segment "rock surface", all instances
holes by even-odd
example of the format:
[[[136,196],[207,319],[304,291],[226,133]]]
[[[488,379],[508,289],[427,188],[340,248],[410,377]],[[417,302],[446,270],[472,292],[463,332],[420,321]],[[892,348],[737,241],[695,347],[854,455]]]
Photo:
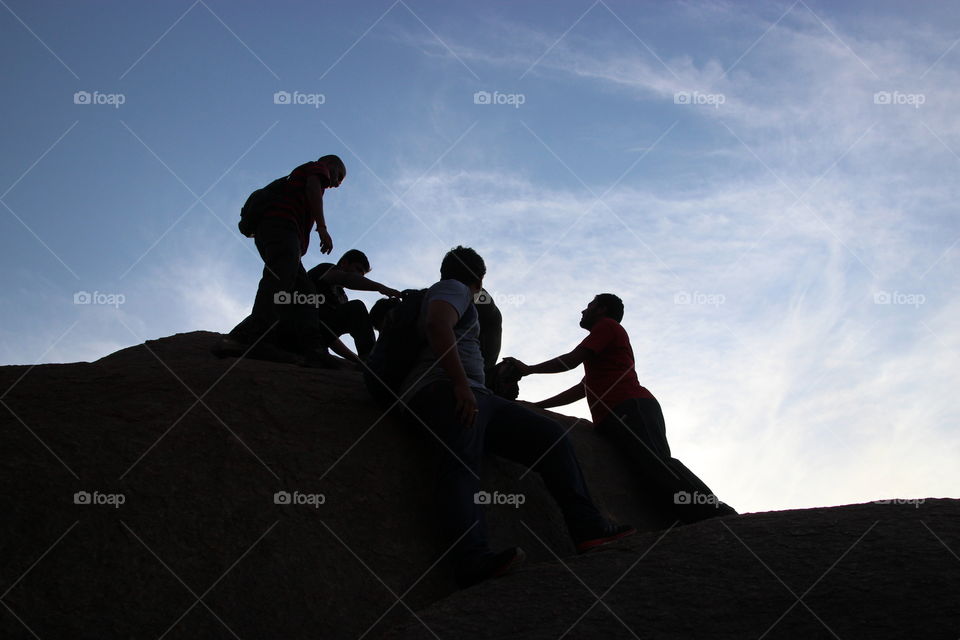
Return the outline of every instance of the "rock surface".
[[[928,500],[921,504],[869,504],[752,514],[711,520],[662,532],[646,533],[594,554],[539,564],[455,594],[419,612],[420,620],[410,621],[386,636],[394,640],[418,638],[521,638],[684,639],[842,639],[957,639],[960,629],[960,500]]]
[[[220,334],[194,331],[122,350],[93,363],[0,367],[0,479],[4,488],[0,502],[5,522],[0,539],[0,638],[337,638],[376,637],[416,619],[412,613],[453,593],[453,584],[431,516],[432,488],[428,437],[382,411],[369,400],[359,373],[331,372],[257,361],[215,359],[207,350]],[[548,564],[573,553],[559,514],[537,476],[512,463],[491,458],[484,473],[483,488],[527,496],[523,507],[492,506],[487,509],[493,546],[522,545],[533,563],[544,562],[545,576],[565,577]],[[595,500],[611,517],[652,532],[671,524],[637,500],[638,490],[615,450],[582,424],[570,430]],[[277,490],[305,499],[322,493],[324,504],[274,504]],[[89,493],[89,504],[75,504],[76,492]],[[446,615],[448,600],[430,615]],[[454,630],[444,636],[467,637]]]

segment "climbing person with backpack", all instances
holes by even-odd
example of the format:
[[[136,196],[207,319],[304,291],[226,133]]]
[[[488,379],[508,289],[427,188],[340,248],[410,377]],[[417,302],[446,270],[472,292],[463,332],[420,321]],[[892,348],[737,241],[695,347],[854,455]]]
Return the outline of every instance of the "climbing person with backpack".
[[[610,524],[599,512],[590,497],[572,445],[560,424],[519,404],[495,395],[484,385],[484,364],[479,337],[478,311],[473,299],[481,290],[486,269],[483,259],[472,249],[459,246],[446,253],[440,268],[440,280],[425,291],[410,294],[389,314],[381,338],[391,333],[390,323],[397,323],[398,331],[409,327],[413,317],[419,340],[405,340],[418,348],[405,351],[407,371],[392,369],[393,377],[405,373],[397,399],[405,404],[416,423],[424,426],[434,436],[438,519],[446,538],[453,544],[451,554],[456,582],[462,588],[510,572],[526,557],[518,546],[495,552],[488,547],[482,500],[478,499],[482,458],[487,451],[528,466],[540,474],[562,512],[569,532],[580,554],[636,532],[631,526]],[[393,341],[398,353],[402,339]],[[376,361],[377,347],[368,362]],[[394,381],[383,381],[386,388]]]
[[[326,227],[323,206],[324,189],[339,187],[346,175],[346,169],[339,156],[327,155],[317,160],[300,165],[289,174],[252,193],[242,208],[239,229],[246,237],[253,237],[258,251],[264,262],[264,268],[251,313],[211,350],[220,357],[239,356],[334,368],[342,362],[327,352],[317,314],[318,296],[300,260],[308,249],[310,234],[316,224],[321,253],[329,254],[334,245]]]

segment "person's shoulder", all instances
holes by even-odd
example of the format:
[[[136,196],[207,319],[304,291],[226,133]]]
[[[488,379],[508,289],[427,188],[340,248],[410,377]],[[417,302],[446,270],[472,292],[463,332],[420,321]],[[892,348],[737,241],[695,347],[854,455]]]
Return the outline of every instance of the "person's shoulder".
[[[329,181],[329,169],[325,162],[314,160],[302,164],[296,167],[290,174],[290,178],[296,180],[301,180],[311,175],[316,175],[325,181]]]
[[[428,294],[465,295],[470,295],[470,288],[460,281],[453,279],[446,279],[436,282],[427,289]]]
[[[620,323],[613,319],[608,317],[604,317],[597,320],[591,329],[591,333],[600,333],[617,334],[626,336],[626,332]]]
[[[308,270],[308,275],[323,275],[331,269],[335,269],[338,267],[333,263],[321,263]]]

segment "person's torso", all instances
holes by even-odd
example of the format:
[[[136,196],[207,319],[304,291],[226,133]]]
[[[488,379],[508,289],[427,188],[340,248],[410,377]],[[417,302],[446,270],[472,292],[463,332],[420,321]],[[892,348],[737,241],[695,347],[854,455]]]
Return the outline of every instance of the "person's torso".
[[[484,364],[479,341],[480,329],[477,309],[473,302],[472,294],[467,286],[453,280],[443,280],[431,286],[423,297],[418,322],[418,330],[424,335],[427,314],[431,301],[441,299],[437,294],[439,288],[451,292],[456,290],[458,298],[463,301],[470,297],[453,329],[458,355],[466,375],[472,386],[484,389]],[[431,382],[450,379],[439,363],[439,359],[429,344],[425,344],[416,363],[406,381],[404,388],[416,387],[420,388]]]
[[[317,293],[323,295],[323,302],[321,307],[328,310],[334,309],[339,306],[345,303],[349,300],[342,286],[327,282],[321,278],[331,269],[337,269],[336,265],[332,263],[322,263],[309,270],[308,274],[316,289]]]
[[[632,348],[626,331],[617,323],[613,330],[615,335],[600,352],[589,355],[584,362],[585,375],[584,380],[587,399],[595,424],[599,423],[616,405],[628,399],[653,397],[649,391],[640,385],[635,369],[635,362]]]

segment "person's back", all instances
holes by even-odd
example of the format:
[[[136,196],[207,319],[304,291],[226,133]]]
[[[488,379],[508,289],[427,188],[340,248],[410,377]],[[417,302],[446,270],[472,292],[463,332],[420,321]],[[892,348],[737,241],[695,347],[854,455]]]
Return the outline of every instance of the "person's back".
[[[590,329],[590,335],[580,344],[588,349],[590,353],[584,360],[584,383],[587,401],[595,424],[600,424],[608,415],[611,408],[626,400],[638,398],[652,398],[653,396],[646,388],[640,385],[635,369],[635,361],[628,334],[620,323],[607,316],[596,321]]]
[[[480,330],[473,296],[480,292],[486,268],[482,258],[471,249],[459,246],[447,253],[441,266],[441,280],[428,289],[421,304],[420,323],[427,343],[406,381],[404,398],[412,418],[434,436],[440,446],[435,447],[435,454],[439,519],[446,538],[454,544],[450,552],[458,584],[462,587],[505,573],[525,558],[518,546],[495,553],[488,547],[483,507],[476,501],[483,458],[487,451],[536,469],[560,507],[577,550],[581,553],[635,532],[631,526],[607,523],[591,500],[571,443],[559,424],[512,401],[497,396],[484,386],[484,362],[480,344]]]

